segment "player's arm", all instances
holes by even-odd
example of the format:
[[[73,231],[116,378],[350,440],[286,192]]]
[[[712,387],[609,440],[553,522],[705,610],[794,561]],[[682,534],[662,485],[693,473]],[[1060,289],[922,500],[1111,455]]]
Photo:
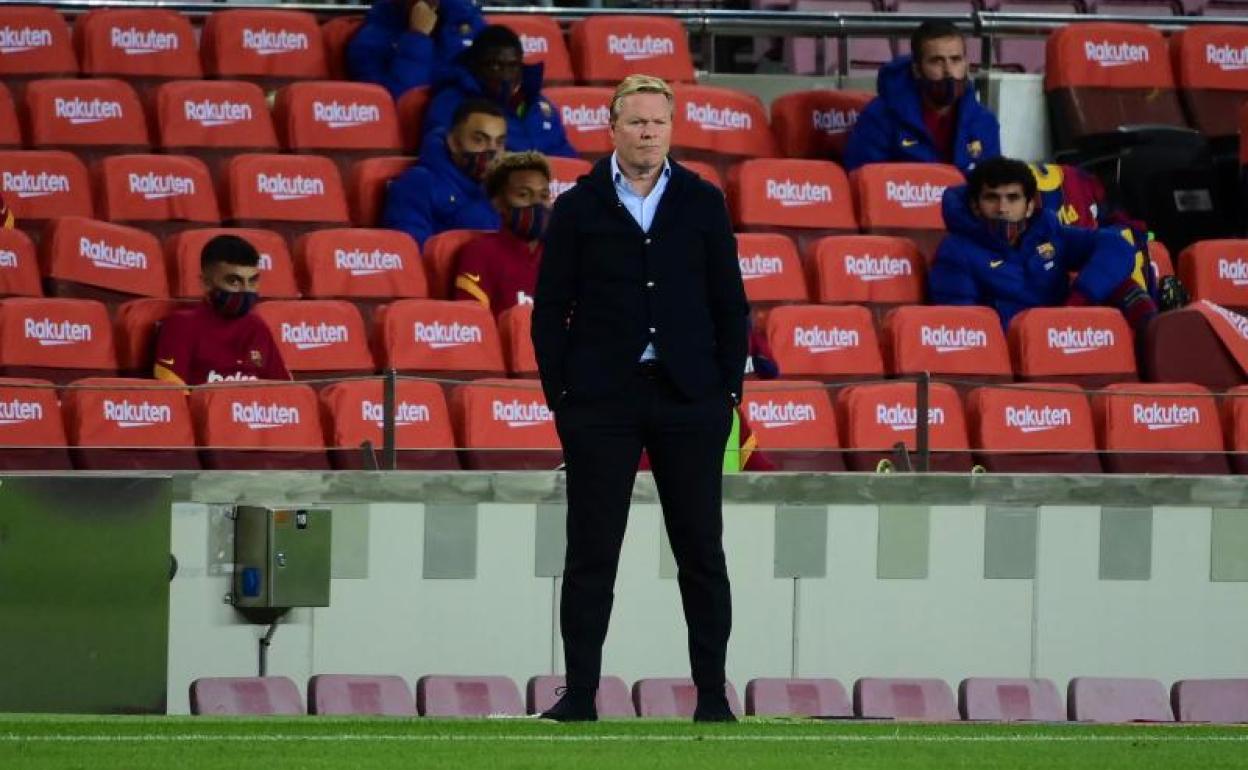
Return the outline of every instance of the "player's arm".
[[[194,346],[195,335],[189,324],[177,316],[171,316],[160,324],[157,333],[156,349],[153,375],[156,379],[174,384],[186,385],[189,383]]]

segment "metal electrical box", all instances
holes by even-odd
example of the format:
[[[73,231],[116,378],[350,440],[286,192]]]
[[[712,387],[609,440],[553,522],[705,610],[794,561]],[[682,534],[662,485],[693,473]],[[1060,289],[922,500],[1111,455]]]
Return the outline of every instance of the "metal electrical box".
[[[303,508],[274,508],[255,506],[238,506],[235,510],[235,563],[233,604],[241,608],[323,607],[329,605],[331,562],[331,511],[327,509]]]

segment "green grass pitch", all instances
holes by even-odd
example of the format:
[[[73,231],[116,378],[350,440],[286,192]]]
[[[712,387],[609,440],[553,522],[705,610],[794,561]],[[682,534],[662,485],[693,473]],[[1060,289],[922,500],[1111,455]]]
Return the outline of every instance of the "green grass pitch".
[[[198,770],[202,768],[402,768],[406,770],[442,768],[611,770],[615,768],[663,768],[731,770],[737,768],[905,769],[988,768],[1007,770],[1070,768],[1168,770],[1248,767],[1248,728],[1142,725],[1125,726],[865,723],[794,720],[747,720],[737,725],[699,725],[678,721],[621,721],[582,725],[561,725],[530,720],[432,720],[305,718],[247,718],[0,716],[0,767],[9,770],[146,770]]]

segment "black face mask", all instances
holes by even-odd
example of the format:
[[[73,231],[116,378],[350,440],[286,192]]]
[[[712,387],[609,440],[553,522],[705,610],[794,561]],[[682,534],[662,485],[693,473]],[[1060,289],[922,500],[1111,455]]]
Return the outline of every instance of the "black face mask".
[[[244,316],[252,310],[258,301],[258,293],[253,291],[229,291],[215,286],[207,295],[208,302],[219,315],[226,318],[238,318]]]
[[[947,77],[937,80],[931,80],[920,77],[919,86],[925,100],[930,104],[936,107],[946,107],[957,103],[966,92],[968,82],[966,78],[959,78]]]
[[[484,179],[491,164],[497,156],[497,151],[491,150],[472,152],[463,152],[459,154],[456,162],[459,167],[467,176],[475,181],[480,182]]]

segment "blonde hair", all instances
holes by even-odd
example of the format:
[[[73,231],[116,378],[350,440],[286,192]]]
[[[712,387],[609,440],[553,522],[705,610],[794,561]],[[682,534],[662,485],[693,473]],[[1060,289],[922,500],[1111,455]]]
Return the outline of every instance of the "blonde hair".
[[[530,150],[516,153],[504,153],[490,166],[484,181],[484,187],[489,198],[494,198],[500,195],[506,187],[511,174],[520,171],[535,171],[541,173],[548,181],[553,177],[548,161],[542,153]]]
[[[612,124],[617,120],[621,103],[623,99],[629,96],[641,93],[652,93],[665,95],[670,107],[674,106],[674,94],[671,88],[663,79],[643,74],[634,74],[627,77],[618,84],[610,104],[610,117]]]

